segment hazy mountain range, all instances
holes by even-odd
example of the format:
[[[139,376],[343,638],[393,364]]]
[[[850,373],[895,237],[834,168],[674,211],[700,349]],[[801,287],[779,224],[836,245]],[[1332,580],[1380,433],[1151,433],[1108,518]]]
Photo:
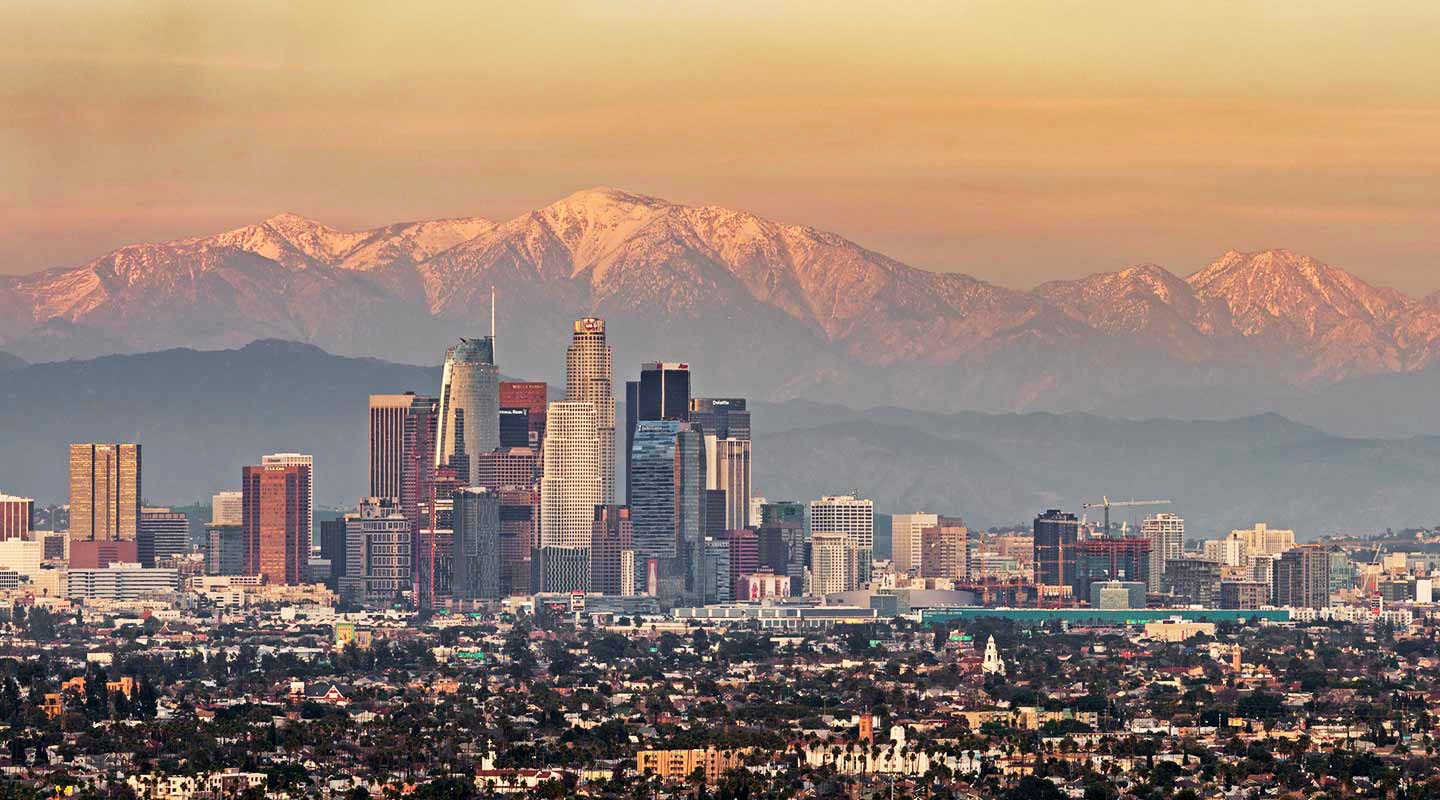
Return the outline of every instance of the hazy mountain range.
[[[557,380],[568,322],[584,312],[606,316],[619,367],[659,358],[687,360],[726,392],[773,400],[825,397],[856,408],[879,404],[936,410],[1096,410],[1140,416],[1172,416],[1173,406],[1207,398],[1261,412],[1273,397],[1301,396],[1336,383],[1377,375],[1410,375],[1430,369],[1440,353],[1440,300],[1408,298],[1291,251],[1229,252],[1188,278],[1149,264],[1020,292],[961,275],[915,269],[836,235],[714,206],[686,206],[612,189],[590,189],[506,222],[466,218],[399,224],[347,234],[289,213],[210,237],[127,246],[81,266],[0,281],[0,348],[32,362],[187,346],[234,348],[261,337],[311,342],[332,352],[423,364],[438,362],[444,343],[458,335],[487,332],[491,286],[498,287],[501,369]]]
[[[1083,414],[945,414],[890,408],[864,410],[798,400],[754,405],[756,490],[772,498],[811,499],[823,493],[856,491],[874,498],[882,511],[927,510],[960,514],[976,525],[1018,522],[1049,506],[1072,509],[1100,495],[1171,498],[1194,534],[1213,532],[1259,520],[1295,527],[1306,537],[1333,530],[1434,524],[1440,521],[1440,438],[1345,438],[1271,414],[1224,421],[1128,421]],[[436,390],[440,369],[329,355],[312,345],[264,340],[236,350],[205,352],[185,349],[18,367],[0,379],[1,490],[62,502],[66,489],[66,443],[73,441],[140,441],[145,445],[144,494],[155,502],[186,503],[238,485],[241,466],[268,452],[298,450],[316,455],[317,497],[322,504],[350,504],[367,489],[366,403],[368,393]],[[696,392],[720,394],[726,389],[711,374],[696,374]]]

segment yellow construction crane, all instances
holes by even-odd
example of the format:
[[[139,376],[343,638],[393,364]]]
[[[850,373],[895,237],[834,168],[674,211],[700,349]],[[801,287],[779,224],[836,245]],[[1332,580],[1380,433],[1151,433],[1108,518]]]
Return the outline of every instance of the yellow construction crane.
[[[1081,506],[1086,510],[1098,508],[1103,509],[1104,517],[1103,535],[1109,537],[1110,527],[1110,507],[1127,507],[1169,505],[1172,501],[1163,499],[1155,500],[1110,501],[1108,496],[1102,496],[1102,500],[1097,503],[1086,502]]]

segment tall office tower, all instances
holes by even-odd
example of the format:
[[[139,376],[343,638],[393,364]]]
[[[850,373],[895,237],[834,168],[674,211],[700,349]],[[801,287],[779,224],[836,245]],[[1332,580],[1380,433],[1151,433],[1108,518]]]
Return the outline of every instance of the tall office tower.
[[[700,426],[705,435],[723,439],[731,438],[746,441],[751,441],[751,424],[750,413],[747,408],[747,401],[743,398],[705,398],[695,397],[690,400],[689,411],[689,421]]]
[[[726,495],[723,490],[708,488],[704,491],[702,502],[702,526],[703,536],[713,538],[720,538],[727,529],[725,525]],[[707,477],[709,473],[710,464],[707,460]]]
[[[756,531],[745,528],[726,531],[722,538],[728,544],[730,569],[729,580],[732,600],[737,596],[735,591],[739,584],[741,575],[756,573],[760,569],[759,539]]]
[[[469,465],[465,458],[462,439],[457,463],[435,467],[436,439],[439,417],[439,399],[417,395],[412,399],[403,421],[402,434],[401,475],[399,498],[401,512],[410,520],[412,532],[422,529],[422,509],[432,502],[435,491],[434,480],[439,469],[463,470],[468,480]],[[459,416],[463,423],[463,411]]]
[[[437,474],[435,496],[427,513],[422,513],[422,524],[418,530],[412,528],[412,598],[420,609],[433,609],[442,605],[451,597],[454,562],[453,496],[463,488],[457,480],[442,489],[442,483]]]
[[[1087,599],[1091,596],[1091,584],[1104,581],[1139,582],[1148,586],[1150,581],[1149,571],[1151,560],[1149,540],[1142,538],[1112,538],[1077,541],[1074,546],[1072,595],[1076,600]]]
[[[764,504],[761,508],[761,520],[760,527],[797,526],[801,528],[807,528],[806,504],[796,501],[771,501]]]
[[[1036,517],[1033,524],[1033,542],[1036,584],[1049,587],[1070,586],[1074,580],[1074,548],[1078,538],[1079,523],[1074,514],[1052,509]]]
[[[641,421],[675,420],[688,422],[690,393],[689,364],[668,362],[647,362],[642,364],[640,380],[626,382],[626,447],[627,504],[631,504],[629,481],[636,426]]]
[[[1287,550],[1281,554],[1274,567],[1273,596],[1275,606],[1323,608],[1329,605],[1330,561],[1329,553],[1320,545],[1300,545]]]
[[[333,590],[338,590],[338,579],[346,573],[346,521],[344,517],[326,520],[320,522],[320,546],[321,558],[330,561],[330,575],[326,583]]]
[[[855,551],[856,573],[854,582],[858,588],[870,581],[874,542],[874,510],[873,501],[846,495],[842,496],[827,496],[811,502],[809,509],[810,519],[810,529],[812,533],[843,533],[849,537]]]
[[[537,590],[532,584],[532,554],[539,542],[540,495],[534,488],[509,488],[499,490],[499,569],[500,593],[502,597],[529,594]]]
[[[540,452],[528,447],[501,448],[481,455],[477,460],[478,468],[475,485],[495,491],[507,487],[531,487],[538,484],[540,476]]]
[[[496,492],[483,488],[471,487],[454,492],[454,549],[452,596],[457,600],[476,600],[497,599],[501,597],[501,565],[500,542],[501,520],[501,496]]]
[[[154,567],[156,559],[189,552],[189,519],[183,512],[176,512],[167,507],[142,509],[137,536],[137,554],[142,567]]]
[[[757,532],[759,543],[759,563],[761,568],[767,568],[778,575],[784,575],[790,578],[791,592],[797,594],[804,588],[804,580],[807,558],[806,532],[801,526],[789,524],[773,527],[762,527]]]
[[[448,349],[443,369],[436,443],[435,466],[446,466],[460,449],[472,459],[499,447],[499,390],[498,371],[494,356],[494,340],[493,336],[473,339],[462,339]],[[473,465],[465,480],[467,485],[474,485]]]
[[[724,520],[717,524],[727,530],[747,527],[749,523],[751,482],[751,443],[748,439],[720,438],[706,434],[705,438],[707,461],[707,488],[721,492],[724,498],[721,508]]]
[[[892,559],[894,572],[899,576],[921,568],[921,533],[925,528],[937,525],[939,521],[938,515],[922,512],[892,515]]]
[[[141,448],[139,444],[86,444],[70,444],[69,457],[70,510],[70,535],[71,539],[103,541],[136,539],[138,530],[142,486],[141,479]]]
[[[405,598],[412,590],[413,537],[410,523],[391,498],[371,498],[362,499],[357,512],[346,515],[346,543],[345,572],[339,579],[339,593],[348,600],[371,605],[388,606]]]
[[[729,543],[723,538],[705,537],[702,546],[700,577],[700,585],[695,593],[700,601],[706,604],[729,603],[733,598],[733,583],[731,577],[731,554]]]
[[[1141,534],[1151,543],[1148,592],[1159,593],[1163,590],[1162,584],[1167,562],[1183,557],[1185,525],[1183,517],[1168,513],[1159,513],[1143,519],[1141,526]]]
[[[858,557],[852,539],[844,532],[816,532],[811,535],[811,559],[809,589],[809,595],[821,597],[858,588]]]
[[[686,422],[672,420],[638,421],[634,434],[629,479],[636,560],[643,565],[656,558],[659,575],[658,597],[668,600],[699,591],[703,544],[705,465],[703,438],[698,429]]]
[[[223,491],[212,496],[212,503],[211,524],[220,525],[242,525],[243,493],[238,491]]]
[[[548,385],[543,382],[502,381],[499,385],[499,404],[501,409],[516,410],[523,410],[527,426],[526,441],[520,444],[509,445],[502,441],[501,446],[526,446],[539,451],[542,445],[544,434],[548,401]]]
[[[968,552],[969,532],[962,519],[939,516],[935,524],[926,526],[920,530],[920,576],[927,578],[940,578],[964,582],[969,576]]]
[[[399,394],[371,394],[369,400],[369,496],[400,498],[404,471],[405,420],[417,396],[413,392]]]
[[[313,456],[308,454],[294,453],[279,453],[261,456],[261,466],[305,466],[308,471],[308,478],[304,489],[305,495],[304,501],[308,518],[307,529],[307,536],[303,545],[307,548],[306,560],[308,563],[308,549],[314,546],[315,542],[311,538],[315,532],[314,492],[315,478]]]
[[[263,464],[242,468],[243,506],[242,517],[245,545],[245,573],[260,576],[275,584],[299,584],[303,580],[311,547],[310,510],[310,467],[303,464]]]
[[[613,370],[611,350],[606,342],[605,323],[603,319],[588,317],[574,321],[572,341],[566,352],[566,401],[592,403],[595,409],[601,471],[603,502],[607,504],[615,502],[615,457],[614,446],[616,422],[613,389]]]
[[[15,496],[0,494],[0,541],[12,539],[25,539],[29,537],[33,515],[34,499]]]
[[[595,507],[590,550],[591,563],[590,568],[591,591],[609,595],[622,595],[625,589],[623,553],[627,551],[633,552],[633,527],[628,506],[600,505]],[[630,578],[634,579],[632,562]]]
[[[1342,550],[1338,549],[1330,552],[1330,586],[1332,594],[1355,586],[1356,572],[1354,562],[1350,561],[1348,553]],[[1273,564],[1269,580],[1265,581],[1267,602],[1268,601],[1269,589],[1273,581]],[[1259,580],[1258,575],[1251,580]]]
[[[218,576],[237,576],[245,574],[245,543],[243,526],[238,524],[220,524],[212,523],[206,526],[207,541],[205,569],[207,575]]]
[[[529,409],[523,408],[507,407],[503,405],[499,409],[499,417],[498,428],[500,449],[523,448],[528,448],[532,447],[529,420]]]
[[[603,502],[594,406],[590,402],[550,402],[547,412],[547,431],[544,446],[544,473],[541,492],[542,511],[539,547],[589,548],[594,508]]]

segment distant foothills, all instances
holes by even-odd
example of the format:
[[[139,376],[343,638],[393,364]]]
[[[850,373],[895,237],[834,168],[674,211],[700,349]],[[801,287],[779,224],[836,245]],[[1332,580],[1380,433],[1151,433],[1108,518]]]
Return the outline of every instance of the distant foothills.
[[[618,364],[650,359],[683,359],[702,365],[708,381],[760,401],[824,398],[854,408],[888,405],[933,411],[1082,411],[1140,417],[1240,416],[1311,398],[1331,388],[1366,401],[1351,406],[1346,432],[1385,434],[1432,432],[1431,428],[1387,430],[1372,409],[1409,401],[1408,384],[1365,383],[1363,391],[1345,388],[1355,382],[1427,374],[1440,358],[1440,297],[1411,298],[1291,251],[1229,252],[1187,278],[1150,264],[1016,291],[960,275],[913,268],[830,233],[713,206],[687,206],[609,188],[597,187],[502,223],[476,217],[399,224],[347,233],[289,213],[209,237],[127,246],[78,267],[0,280],[0,350],[32,362],[188,347],[225,350],[262,338],[304,341],[334,353],[432,365],[447,340],[484,332],[491,287],[498,289],[502,368],[558,379],[556,332],[586,313],[607,318]],[[1368,388],[1383,389],[1372,406]]]
[[[860,405],[842,394],[825,401],[752,402],[755,495],[805,501],[827,494],[857,492],[874,499],[882,513],[939,507],[963,516],[973,528],[1024,522],[1048,507],[1079,511],[1080,502],[1104,496],[1169,498],[1193,537],[1213,536],[1260,521],[1295,529],[1300,537],[1440,524],[1440,437],[1410,435],[1439,431],[1432,372],[1364,379],[1282,399],[1303,423],[1269,412],[1229,419],[1126,420],[1081,413],[946,413]],[[296,451],[314,454],[319,504],[353,507],[357,488],[366,486],[368,396],[408,390],[434,394],[440,382],[440,368],[332,355],[310,344],[264,339],[237,349],[209,351],[186,349],[38,364],[0,363],[0,487],[47,502],[64,502],[68,442],[139,441],[146,447],[145,496],[154,503],[184,505],[238,482],[240,467],[266,452]],[[1343,428],[1356,409],[1376,410],[1363,399],[1378,387],[1425,401],[1388,415],[1399,430],[1382,432],[1389,439]],[[502,373],[532,379],[531,368],[560,361],[570,333],[568,320],[530,345],[546,352],[542,361],[521,361],[502,325],[497,348]],[[615,348],[615,382],[636,378],[640,362],[653,358],[654,346],[643,350]],[[697,395],[722,390],[726,384],[702,362],[691,361]],[[440,360],[448,340],[431,342],[431,361]]]

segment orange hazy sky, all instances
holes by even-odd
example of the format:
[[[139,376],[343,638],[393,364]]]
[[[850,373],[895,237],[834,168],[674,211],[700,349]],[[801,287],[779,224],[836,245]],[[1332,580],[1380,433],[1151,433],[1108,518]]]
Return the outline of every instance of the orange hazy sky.
[[[1289,247],[1414,294],[1440,289],[1440,4],[1432,2],[903,2],[417,2],[11,2],[0,7],[0,274],[74,265],[124,243],[214,232],[288,209],[345,229],[411,219],[477,214],[501,220],[591,185],[612,185],[690,203],[715,203],[836,231],[918,267],[962,272],[1016,288],[1149,261],[1188,274],[1229,248]]]

